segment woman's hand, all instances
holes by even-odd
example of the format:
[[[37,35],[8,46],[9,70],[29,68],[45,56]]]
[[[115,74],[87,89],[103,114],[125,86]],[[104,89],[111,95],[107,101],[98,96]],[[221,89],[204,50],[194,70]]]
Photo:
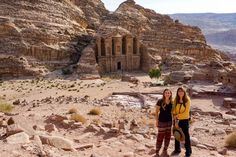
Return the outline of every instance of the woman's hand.
[[[179,123],[179,120],[177,119],[175,119],[174,122],[175,127],[178,128],[179,128],[179,124],[178,126]]]
[[[159,124],[157,119],[156,122],[156,127],[158,127],[158,123]]]
[[[175,122],[175,127],[178,128],[179,128],[178,122]]]
[[[178,119],[178,115],[176,115],[178,114],[174,115],[174,120],[177,120]]]

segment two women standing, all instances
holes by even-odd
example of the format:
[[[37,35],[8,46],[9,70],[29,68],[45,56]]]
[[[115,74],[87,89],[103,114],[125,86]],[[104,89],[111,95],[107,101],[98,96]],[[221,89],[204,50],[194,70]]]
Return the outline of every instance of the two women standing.
[[[160,157],[159,152],[162,145],[163,139],[165,139],[163,152],[161,156],[169,156],[167,152],[168,147],[170,142],[171,132],[172,120],[174,120],[174,127],[179,128],[181,128],[184,134],[185,138],[185,144],[186,154],[185,152],[186,157],[190,157],[191,153],[192,153],[190,140],[189,129],[190,107],[191,104],[190,99],[187,95],[185,90],[181,87],[177,89],[176,97],[175,98],[173,102],[172,99],[172,92],[168,89],[163,90],[163,95],[162,99],[158,101],[156,106],[157,118],[157,122],[158,132],[156,144],[156,157]],[[180,142],[175,139],[175,149],[172,153],[172,155],[175,155],[180,153],[181,151],[180,146]]]

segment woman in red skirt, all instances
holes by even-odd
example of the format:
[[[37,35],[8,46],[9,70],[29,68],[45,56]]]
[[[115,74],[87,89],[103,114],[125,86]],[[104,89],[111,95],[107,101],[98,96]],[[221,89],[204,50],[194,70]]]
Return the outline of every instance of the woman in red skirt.
[[[172,98],[172,93],[169,89],[165,89],[163,92],[163,94],[162,99],[159,100],[156,105],[156,116],[157,114],[156,124],[158,128],[158,131],[156,143],[156,157],[160,157],[159,152],[161,148],[164,139],[164,148],[162,154],[162,156],[167,157],[169,156],[167,151],[170,141],[171,136],[172,118],[172,105],[173,107]]]

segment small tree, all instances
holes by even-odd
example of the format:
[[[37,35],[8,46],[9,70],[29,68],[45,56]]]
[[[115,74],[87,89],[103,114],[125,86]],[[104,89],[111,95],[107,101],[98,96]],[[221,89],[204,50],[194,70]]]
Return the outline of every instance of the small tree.
[[[151,79],[154,78],[158,79],[161,75],[161,70],[159,69],[150,69],[148,75],[149,73],[149,76]]]

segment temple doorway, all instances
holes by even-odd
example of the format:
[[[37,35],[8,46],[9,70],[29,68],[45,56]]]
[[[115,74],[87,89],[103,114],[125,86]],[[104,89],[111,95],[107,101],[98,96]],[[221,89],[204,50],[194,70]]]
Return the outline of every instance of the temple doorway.
[[[117,62],[117,70],[121,70],[121,62]]]

